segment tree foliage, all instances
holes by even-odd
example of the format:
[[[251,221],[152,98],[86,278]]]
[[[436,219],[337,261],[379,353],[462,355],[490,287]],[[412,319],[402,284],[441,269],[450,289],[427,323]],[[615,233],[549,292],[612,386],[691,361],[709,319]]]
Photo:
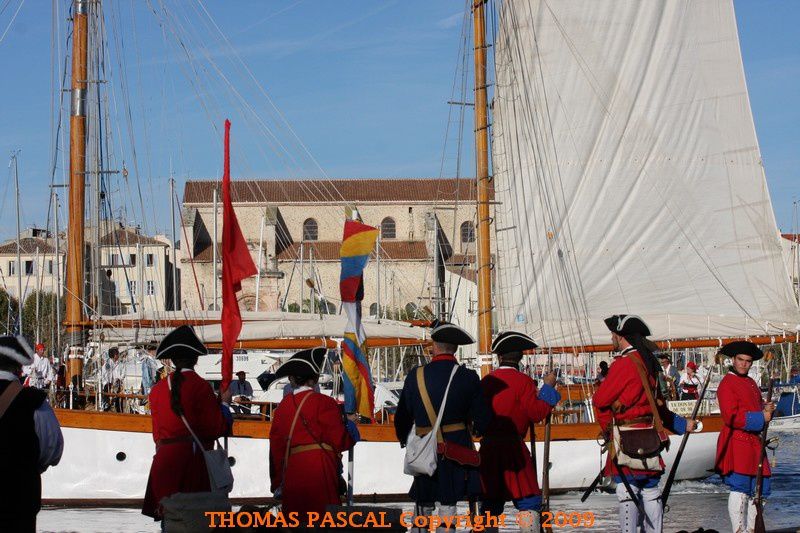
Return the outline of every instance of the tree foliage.
[[[47,348],[48,353],[52,352],[60,353],[60,347],[56,345],[58,328],[60,328],[56,311],[57,297],[55,293],[42,291],[41,292],[33,291],[25,300],[23,307],[23,329],[25,337],[31,341],[36,342],[38,333],[39,342],[43,343]],[[61,315],[62,321],[65,314],[65,302],[61,300]],[[39,307],[37,316],[37,293],[39,301]]]
[[[8,293],[5,289],[0,288],[0,334],[7,334],[15,332],[15,325],[17,321],[18,311],[18,303],[17,299],[10,295]]]

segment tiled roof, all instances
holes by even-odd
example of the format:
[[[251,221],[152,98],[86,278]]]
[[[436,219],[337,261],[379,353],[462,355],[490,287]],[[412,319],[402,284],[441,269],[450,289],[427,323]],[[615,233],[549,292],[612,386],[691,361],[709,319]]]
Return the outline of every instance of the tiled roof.
[[[20,250],[21,254],[31,255],[36,253],[36,249],[38,248],[40,254],[53,254],[55,250],[54,246],[44,239],[27,237],[20,240]],[[17,250],[17,244],[16,239],[14,240],[8,241],[0,245],[0,254],[16,254]]]
[[[785,233],[781,235],[784,239],[795,242],[800,242],[800,234],[797,234]]]
[[[397,241],[383,240],[381,244],[381,259],[388,260],[428,260],[427,248],[424,241]],[[341,243],[337,241],[316,241],[304,243],[304,257],[309,258],[309,250],[313,250],[313,259],[321,261],[338,261]],[[278,254],[278,261],[292,261],[298,259],[300,255],[300,243],[293,243]],[[374,252],[370,255],[374,260]]]
[[[357,203],[380,202],[456,202],[475,202],[476,182],[471,179],[441,178],[383,178],[379,179],[338,179],[332,180],[310,179],[284,180],[244,180],[232,182],[232,202],[253,203],[271,203],[284,204],[318,202],[350,202]],[[219,192],[220,182],[216,180],[192,180],[185,183],[183,204],[210,204],[213,200],[213,191],[215,186]]]
[[[116,245],[124,246],[137,245],[154,245],[167,246],[167,244],[154,238],[140,234],[128,229],[118,228],[102,237],[100,241],[101,246]]]

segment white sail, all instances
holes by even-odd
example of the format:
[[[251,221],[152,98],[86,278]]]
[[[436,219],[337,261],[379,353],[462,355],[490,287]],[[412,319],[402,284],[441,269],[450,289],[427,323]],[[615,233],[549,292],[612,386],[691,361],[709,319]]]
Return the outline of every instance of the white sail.
[[[609,342],[601,319],[615,313],[639,314],[649,323],[656,339],[665,339],[794,333],[800,321],[784,261],[752,118],[740,51],[732,0],[505,0],[500,10],[495,52],[496,74],[493,133],[497,244],[496,303],[500,327],[524,329],[548,346]]]

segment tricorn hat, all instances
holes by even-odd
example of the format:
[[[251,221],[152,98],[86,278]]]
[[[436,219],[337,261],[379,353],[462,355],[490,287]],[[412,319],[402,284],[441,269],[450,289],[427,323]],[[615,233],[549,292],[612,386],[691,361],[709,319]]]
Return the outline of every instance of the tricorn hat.
[[[171,359],[185,355],[195,355],[200,356],[207,355],[208,351],[206,347],[196,334],[193,328],[188,325],[182,325],[169,333],[163,338],[156,351],[156,357],[159,359]]]
[[[610,331],[624,337],[633,334],[638,334],[644,337],[648,337],[652,334],[645,322],[639,317],[635,315],[623,315],[614,315],[605,319],[604,322]]]
[[[275,371],[275,379],[290,376],[310,377],[320,375],[322,371],[327,353],[327,347],[315,347],[317,348],[307,349],[296,353],[292,356]]]
[[[4,335],[0,337],[0,357],[6,357],[23,366],[29,365],[33,363],[33,352],[27,341],[22,336]]]
[[[523,352],[521,351],[537,348],[538,346],[531,337],[523,333],[514,331],[506,331],[500,333],[494,340],[491,347],[491,351],[499,355],[511,352]]]
[[[751,356],[753,361],[761,359],[764,355],[761,349],[753,343],[748,341],[735,341],[724,345],[720,348],[719,353],[732,358],[738,354],[742,354]]]
[[[469,345],[475,343],[475,339],[466,331],[457,325],[447,322],[440,322],[436,321],[432,324],[431,337],[432,341],[460,346],[463,345]]]
[[[655,354],[658,359],[666,359],[671,361],[671,359],[670,355],[666,352],[659,352]]]

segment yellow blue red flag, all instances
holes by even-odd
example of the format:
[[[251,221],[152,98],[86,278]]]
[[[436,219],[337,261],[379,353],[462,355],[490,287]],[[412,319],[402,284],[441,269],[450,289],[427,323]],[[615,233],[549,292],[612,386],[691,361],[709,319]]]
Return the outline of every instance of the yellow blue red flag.
[[[348,319],[342,346],[343,383],[345,400],[345,410],[349,413],[356,413],[371,419],[374,411],[374,388],[367,358],[366,337],[361,320],[362,316],[361,303],[363,299],[363,273],[378,236],[378,229],[367,225],[358,220],[346,219],[340,253],[341,266],[340,289],[342,305]]]

